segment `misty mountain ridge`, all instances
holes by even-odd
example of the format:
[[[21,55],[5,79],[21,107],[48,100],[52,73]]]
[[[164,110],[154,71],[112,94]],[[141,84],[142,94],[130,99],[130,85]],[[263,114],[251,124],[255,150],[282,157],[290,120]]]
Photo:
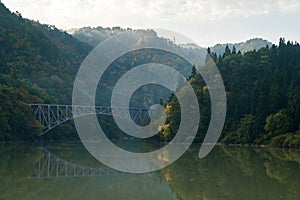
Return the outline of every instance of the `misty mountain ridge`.
[[[146,33],[150,34],[155,37],[160,37],[156,34],[153,34],[154,30],[143,30],[145,29],[134,30],[130,28],[122,28],[120,27],[104,28],[100,26],[95,28],[88,27],[78,28],[74,28],[66,31],[80,41],[88,44],[94,47],[98,45],[101,42],[109,37],[125,31],[142,31]],[[244,53],[253,50],[258,50],[261,48],[268,46],[272,46],[273,44],[267,40],[260,38],[254,38],[248,40],[244,42],[235,43],[217,44],[211,47],[209,47],[211,51],[215,53],[219,56],[224,54],[227,44],[231,52],[235,46],[236,52],[241,51],[239,52]],[[201,47],[196,44],[192,43],[187,43],[185,44],[177,44],[181,47],[197,52],[202,51],[208,48]],[[168,38],[163,39],[169,40],[174,43],[176,42]]]

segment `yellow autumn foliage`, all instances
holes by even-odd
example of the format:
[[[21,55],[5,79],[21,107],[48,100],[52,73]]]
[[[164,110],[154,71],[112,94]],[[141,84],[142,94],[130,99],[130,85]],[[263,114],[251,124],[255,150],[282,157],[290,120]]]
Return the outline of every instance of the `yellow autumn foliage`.
[[[172,106],[169,104],[168,104],[165,109],[167,114],[171,114],[170,113]]]

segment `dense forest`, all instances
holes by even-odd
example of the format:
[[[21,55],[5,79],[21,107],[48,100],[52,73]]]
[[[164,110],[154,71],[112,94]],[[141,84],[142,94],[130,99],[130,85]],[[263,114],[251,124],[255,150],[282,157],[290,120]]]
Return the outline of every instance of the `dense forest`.
[[[23,18],[19,12],[12,13],[0,2],[0,122],[0,141],[21,140],[37,140],[37,134],[42,128],[33,118],[33,113],[27,103],[53,103],[70,104],[71,100],[73,82],[77,71],[84,58],[92,48],[89,44],[78,40],[69,34],[49,25],[43,25],[37,22]],[[300,47],[298,43],[288,42],[281,38],[278,45],[269,45],[263,48],[242,53],[231,46],[227,46],[222,56],[208,48],[209,53],[215,61],[222,75],[227,93],[227,116],[224,129],[220,141],[224,143],[245,144],[264,144],[285,147],[300,148]],[[196,141],[201,142],[205,135],[209,121],[210,111],[209,91],[199,74],[193,71],[189,79],[198,97],[201,111],[201,120]],[[160,132],[160,139],[169,140],[173,137],[180,122],[180,108],[175,96],[171,96],[168,101],[161,102],[165,105],[168,116],[167,122]],[[127,59],[121,60],[122,66],[118,60],[114,64],[123,67],[127,63],[131,63],[132,66],[148,62],[148,54],[144,53],[140,60],[130,61],[131,54]],[[63,134],[76,135],[72,125],[68,123],[57,128],[54,132],[63,130]],[[114,69],[107,74],[114,80],[121,76],[121,72]],[[115,130],[108,119],[105,124],[106,129]],[[104,99],[107,92],[98,94],[97,98]],[[109,88],[106,84],[102,91],[112,87],[108,81]],[[48,138],[65,136],[52,134]],[[164,60],[165,64],[174,60],[170,59]],[[182,61],[177,68],[183,65]]]
[[[222,75],[226,91],[227,99],[227,115],[222,137],[220,141],[225,143],[236,144],[253,144],[264,145],[266,144],[275,146],[296,148],[300,148],[300,45],[296,42],[285,42],[285,39],[281,38],[278,46],[272,45],[271,47],[267,46],[257,51],[255,50],[242,54],[234,49],[232,51],[227,47],[224,55],[219,57],[208,49],[208,53],[213,57]],[[200,141],[204,138],[210,115],[209,92],[202,79],[200,74],[196,74],[189,80],[199,99],[201,113],[201,117],[200,127],[198,131],[197,140]],[[173,137],[177,130],[180,119],[180,111],[176,96],[165,106],[168,113],[168,124],[166,124],[161,132],[164,139],[169,139]]]
[[[0,103],[0,140],[4,141],[13,140],[35,140],[42,127],[33,119],[32,111],[28,105],[30,103],[69,103],[71,99],[73,81],[77,71],[81,63],[92,47],[75,39],[68,34],[60,31],[53,26],[46,25],[42,25],[37,22],[22,18],[20,12],[12,13],[0,2]]]

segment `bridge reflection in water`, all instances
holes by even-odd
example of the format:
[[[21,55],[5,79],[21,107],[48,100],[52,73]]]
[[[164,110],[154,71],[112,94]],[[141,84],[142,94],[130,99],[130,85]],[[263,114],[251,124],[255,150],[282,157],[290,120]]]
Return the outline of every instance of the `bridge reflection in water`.
[[[124,174],[124,173],[105,166],[99,167],[91,167],[81,166],[70,162],[60,158],[57,156],[53,154],[44,148],[40,148],[40,149],[44,154],[44,156],[35,164],[34,169],[34,176],[28,177],[31,178],[47,178],[70,177],[77,177],[94,176],[98,176],[115,175]]]

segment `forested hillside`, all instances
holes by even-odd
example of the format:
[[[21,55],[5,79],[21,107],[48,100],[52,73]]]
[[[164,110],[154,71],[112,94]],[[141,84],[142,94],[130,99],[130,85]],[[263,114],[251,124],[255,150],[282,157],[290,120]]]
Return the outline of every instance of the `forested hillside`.
[[[18,13],[12,13],[0,3],[0,133],[0,141],[19,140],[35,140],[42,127],[33,120],[33,114],[27,103],[50,103],[71,104],[73,82],[77,71],[84,58],[98,41],[83,38],[85,34],[80,35],[85,43],[79,41],[70,35],[49,25],[44,25],[24,18]],[[208,53],[213,57],[223,77],[228,101],[226,122],[220,141],[226,143],[249,144],[268,144],[284,147],[300,147],[300,47],[298,43],[286,42],[281,38],[278,46],[270,45],[263,48],[242,53],[233,46],[226,46],[224,55],[220,56],[216,49],[208,49]],[[108,70],[102,84],[99,84],[96,100],[98,104],[105,105],[110,102],[109,98],[114,84],[126,71],[135,66],[150,62],[162,63],[167,65],[175,62],[176,58],[166,54],[162,56],[161,52],[132,52],[123,58],[118,59],[112,63],[112,68]],[[158,93],[146,86],[139,91],[143,97],[136,95],[131,103],[146,106],[156,103],[165,104],[168,115],[167,123],[160,132],[161,139],[170,140],[174,135],[180,122],[180,108],[175,96],[171,97],[168,103],[166,98],[159,97],[168,93],[160,89]],[[209,92],[200,75],[193,73],[189,80],[199,99],[201,114],[201,120],[196,141],[202,141],[205,135],[210,115],[210,105]],[[110,119],[104,119],[104,127],[115,136],[118,132]],[[188,77],[191,72],[184,69],[185,62],[178,60],[174,67]],[[104,38],[124,30],[119,28],[100,30],[107,32],[99,38]],[[156,33],[151,31],[145,31],[148,42],[157,37]],[[68,126],[57,127],[65,133],[76,131]],[[161,39],[167,45],[174,45],[174,48],[181,48],[167,40]],[[252,39],[249,43],[254,48],[258,48],[257,43]],[[259,39],[261,45],[267,42]],[[160,54],[158,58],[155,53]]]
[[[232,51],[227,47],[226,51],[222,57],[217,57],[215,53],[209,52],[214,59],[222,75],[227,93],[227,115],[222,137],[220,141],[226,143],[249,144],[270,144],[275,146],[300,148],[300,47],[298,43],[287,42],[283,39],[280,39],[279,45],[263,48],[257,51],[252,51],[242,54],[240,52]],[[199,99],[202,120],[199,129],[197,138],[198,142],[202,140],[206,131],[210,115],[209,92],[199,74],[197,74],[189,80],[193,86]],[[180,112],[176,98],[174,97],[167,106],[167,110],[169,118],[169,123],[165,125],[161,133],[164,138],[173,138],[172,134],[176,133]]]
[[[34,121],[31,111],[27,103],[70,103],[71,99],[73,81],[77,71],[81,63],[91,48],[89,45],[79,42],[71,36],[57,29],[53,26],[46,25],[42,25],[37,22],[22,18],[21,14],[17,13],[12,13],[0,2],[0,103],[0,140],[14,140],[35,139],[40,128],[39,124]]]

